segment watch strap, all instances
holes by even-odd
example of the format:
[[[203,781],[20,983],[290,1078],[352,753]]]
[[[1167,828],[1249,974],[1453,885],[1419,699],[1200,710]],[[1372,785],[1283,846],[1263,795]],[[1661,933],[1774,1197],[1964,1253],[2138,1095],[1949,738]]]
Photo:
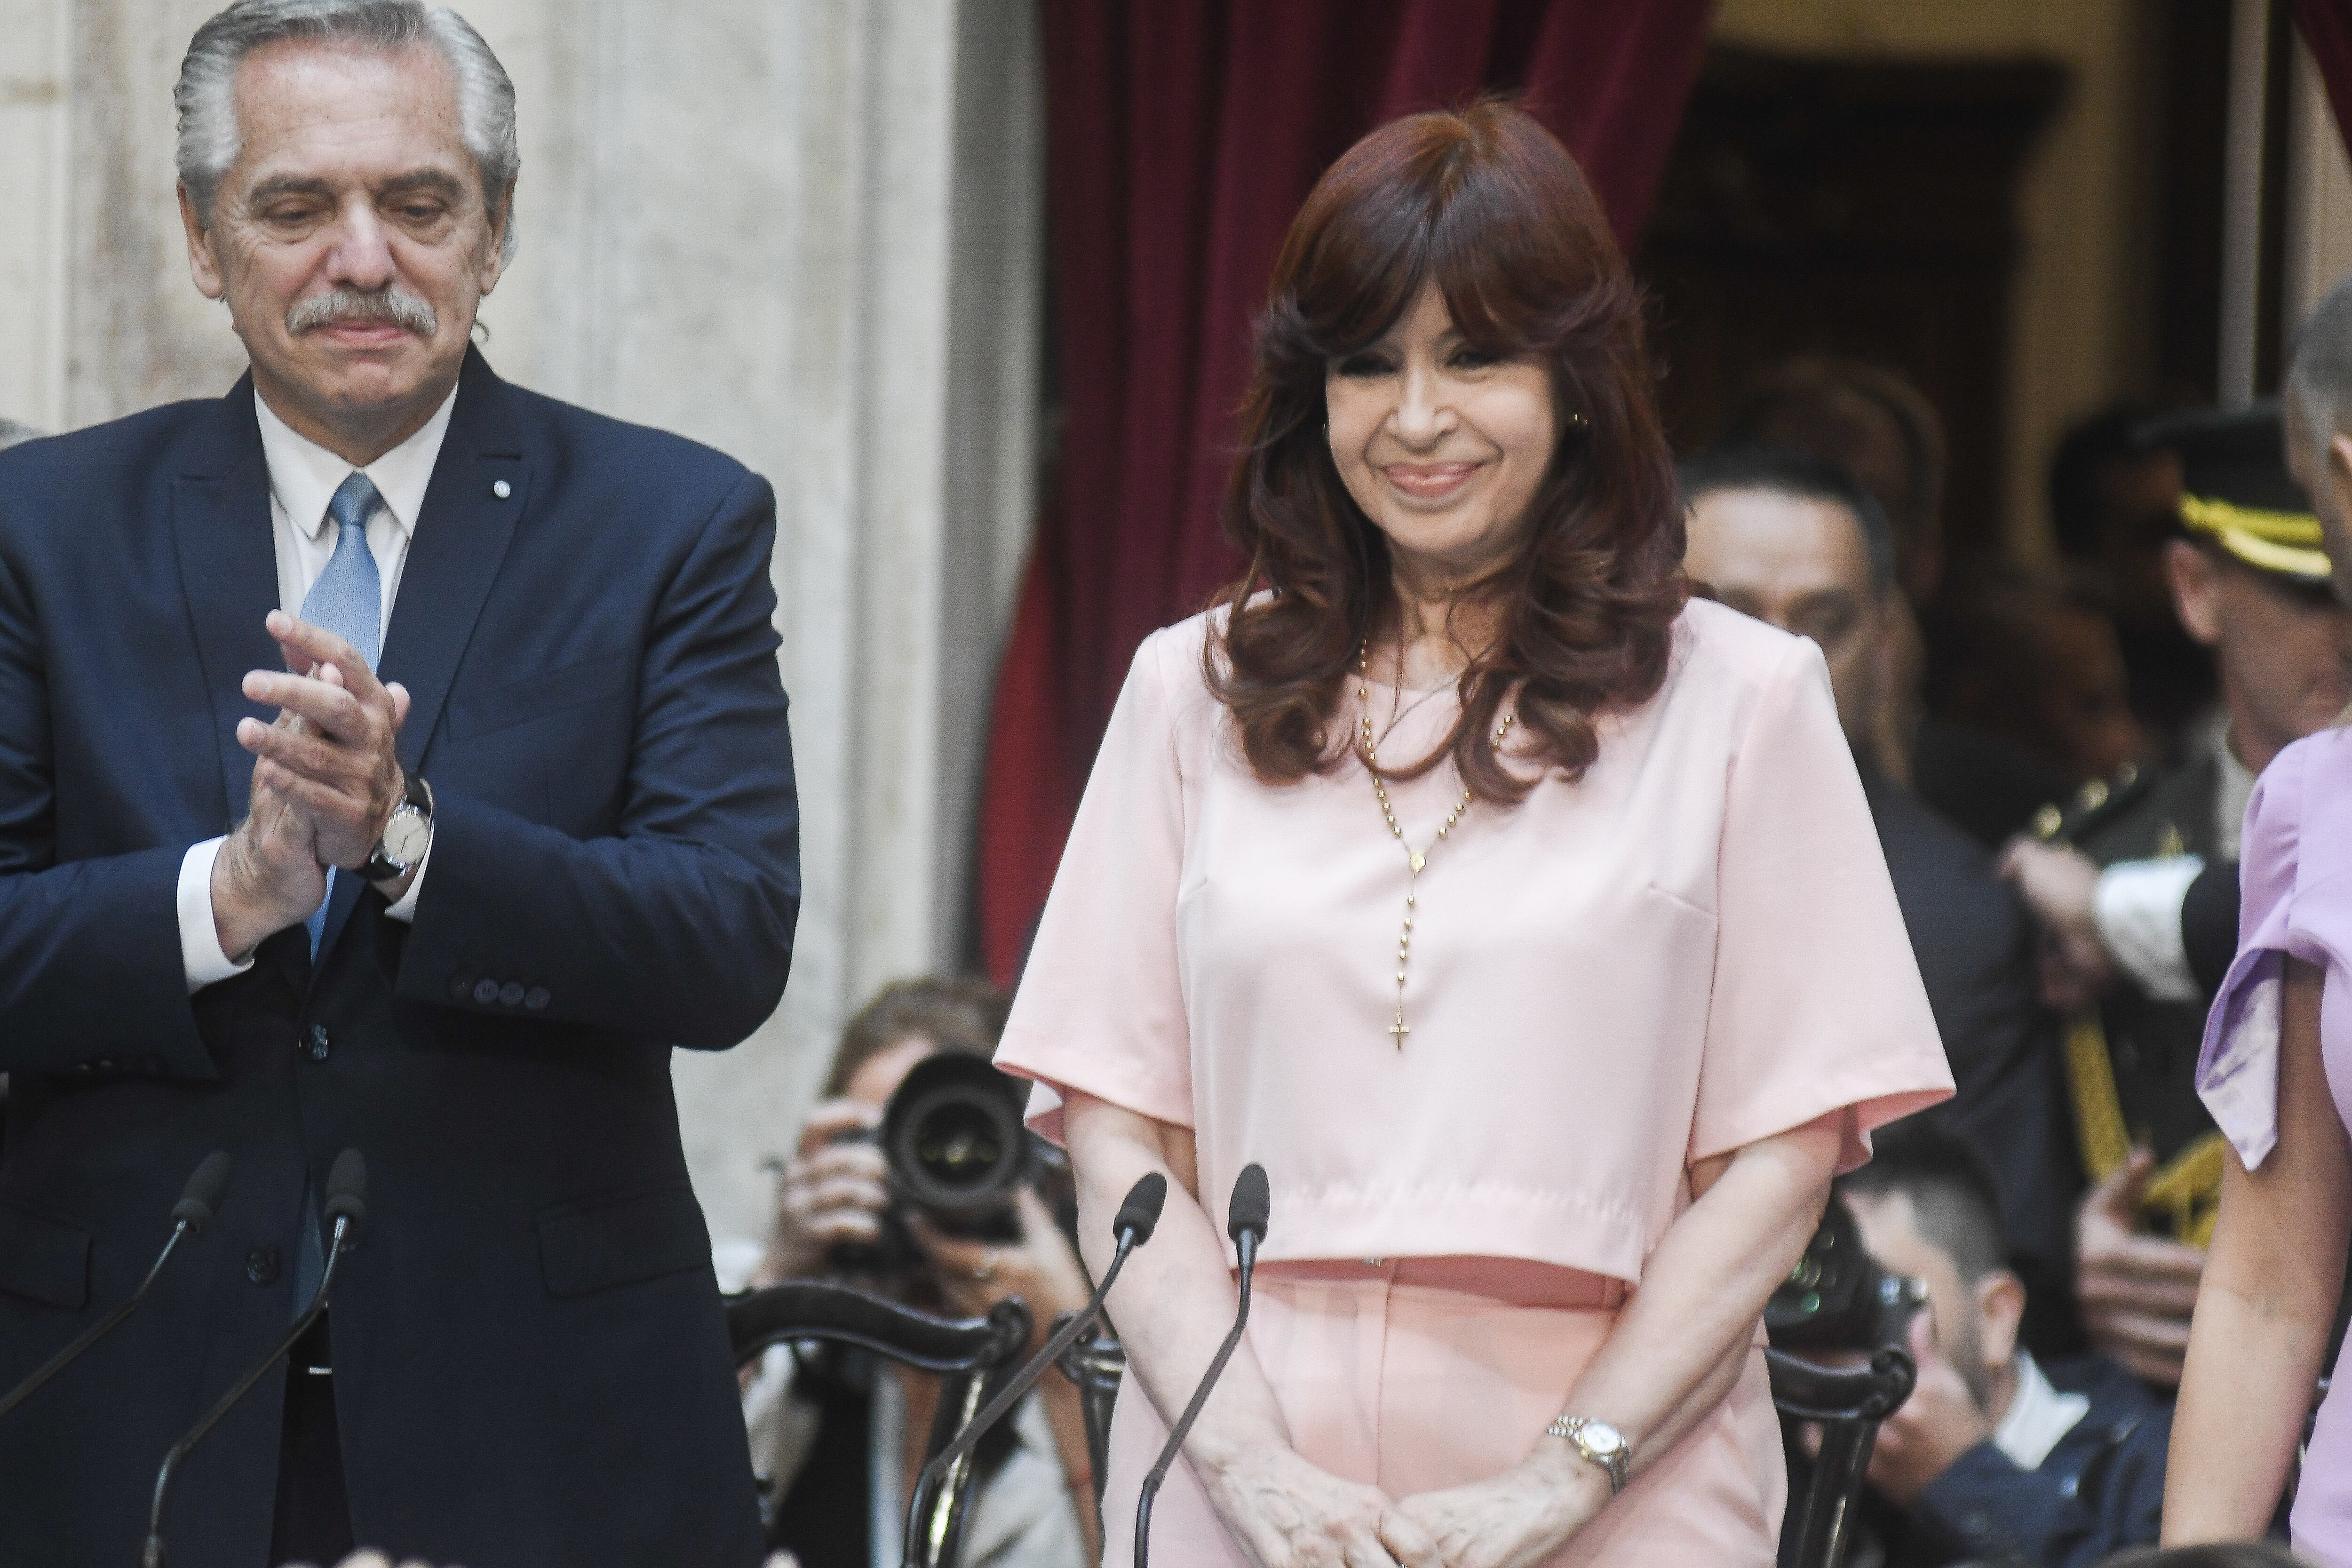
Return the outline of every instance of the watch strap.
[[[403,769],[404,795],[402,804],[394,808],[395,818],[402,810],[413,810],[424,818],[429,828],[433,818],[434,804],[430,787],[421,775]],[[362,879],[372,882],[392,879],[405,874],[415,863],[404,865],[391,861],[383,852],[383,842],[380,839],[370,858],[359,872]]]
[[[1623,1489],[1630,1478],[1630,1450],[1614,1427],[1606,1428],[1619,1438],[1613,1447],[1604,1450],[1592,1443],[1586,1434],[1586,1427],[1596,1424],[1587,1417],[1564,1415],[1556,1418],[1546,1426],[1546,1434],[1568,1441],[1581,1458],[1601,1468],[1609,1478],[1612,1496]]]

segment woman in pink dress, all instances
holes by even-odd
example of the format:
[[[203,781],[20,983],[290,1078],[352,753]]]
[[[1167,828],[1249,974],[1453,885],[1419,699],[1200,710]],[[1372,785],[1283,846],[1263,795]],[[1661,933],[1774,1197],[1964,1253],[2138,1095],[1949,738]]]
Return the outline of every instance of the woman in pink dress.
[[[1682,516],[1653,402],[1637,296],[1583,178],[1559,145],[1521,111],[1493,103],[1394,122],[1354,147],[1319,183],[1288,234],[1265,312],[1225,521],[1250,568],[1213,611],[1150,637],[1135,658],[1079,810],[997,1060],[1039,1081],[1032,1121],[1071,1151],[1092,1265],[1128,1186],[1158,1171],[1178,1190],[1110,1301],[1131,1369],[1112,1422],[1105,1561],[1128,1563],[1139,1479],[1232,1320],[1236,1296],[1222,1215],[1237,1173],[1262,1163],[1274,1199],[1250,1326],[1156,1506],[1156,1560],[1192,1567],[1523,1568],[1538,1563],[1769,1565],[1786,1489],[1758,1331],[1761,1306],[1810,1237],[1833,1172],[1865,1158],[1869,1128],[1948,1095],[1950,1082],[1817,648],[1706,602],[1685,604]]]

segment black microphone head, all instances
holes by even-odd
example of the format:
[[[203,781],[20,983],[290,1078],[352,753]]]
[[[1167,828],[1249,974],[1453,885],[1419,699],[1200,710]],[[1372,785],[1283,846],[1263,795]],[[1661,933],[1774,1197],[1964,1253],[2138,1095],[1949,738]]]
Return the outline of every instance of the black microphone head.
[[[190,1178],[171,1214],[174,1223],[185,1223],[192,1233],[200,1233],[212,1219],[224,1194],[231,1168],[231,1158],[226,1151],[215,1151],[204,1159]]]
[[[1113,1231],[1115,1239],[1132,1232],[1134,1246],[1140,1247],[1150,1239],[1164,1205],[1168,1182],[1163,1174],[1155,1172],[1145,1174],[1132,1186],[1114,1219]]]
[[[347,1148],[337,1156],[328,1177],[322,1211],[324,1218],[331,1223],[340,1218],[348,1217],[355,1229],[365,1218],[366,1173],[363,1158],[356,1149]]]
[[[1263,1240],[1267,1227],[1270,1202],[1268,1179],[1263,1166],[1254,1163],[1245,1167],[1235,1182],[1229,1206],[1228,1236],[1237,1243],[1245,1232]]]

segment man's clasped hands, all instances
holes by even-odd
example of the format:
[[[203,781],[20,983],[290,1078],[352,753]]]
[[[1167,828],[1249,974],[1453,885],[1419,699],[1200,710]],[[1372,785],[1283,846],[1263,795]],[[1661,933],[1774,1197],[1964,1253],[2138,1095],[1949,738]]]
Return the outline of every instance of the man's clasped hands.
[[[268,936],[308,919],[326,897],[328,867],[355,871],[368,862],[404,791],[394,743],[410,708],[410,695],[399,682],[381,683],[358,650],[341,637],[278,610],[266,623],[285,658],[285,670],[252,669],[241,682],[247,699],[279,709],[274,723],[246,717],[236,724],[236,740],[256,759],[247,815],[229,836],[213,866],[211,900],[224,954],[239,961]],[[415,874],[377,884],[395,902]]]

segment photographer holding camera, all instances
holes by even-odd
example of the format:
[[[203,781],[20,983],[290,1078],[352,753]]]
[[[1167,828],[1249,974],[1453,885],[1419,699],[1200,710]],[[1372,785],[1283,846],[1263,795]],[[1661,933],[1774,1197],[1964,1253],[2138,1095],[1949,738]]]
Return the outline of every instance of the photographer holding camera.
[[[1033,1310],[1034,1352],[1057,1313],[1084,1306],[1090,1283],[1054,1210],[1068,1207],[1066,1173],[1046,1174],[1065,1190],[1050,1205],[1033,1172],[1009,1196],[969,1213],[935,1205],[939,1184],[886,1153],[886,1112],[894,1131],[931,1084],[930,1104],[1009,1092],[1004,1129],[1019,1138],[1020,1088],[980,1086],[1005,1014],[1004,995],[982,983],[927,978],[888,985],[846,1027],[824,1089],[782,1172],[775,1223],[754,1286],[813,1278],[845,1279],[922,1310],[955,1316],[982,1316],[999,1300],[1018,1296]],[[921,1464],[940,1388],[937,1377],[852,1353],[801,1354],[779,1345],[746,1373],[743,1400],[770,1545],[793,1549],[809,1563],[897,1565],[899,1521]],[[1078,1392],[1062,1376],[1049,1375],[1011,1419],[982,1442],[962,1560],[971,1568],[1087,1568],[1098,1535]]]
[[[1931,1568],[1963,1561],[2031,1563],[2040,1568],[2075,1568],[2098,1562],[2116,1549],[2157,1539],[2170,1426],[2169,1411],[2120,1365],[2095,1353],[2039,1364],[2017,1337],[2027,1307],[2026,1288],[2007,1267],[1997,1198],[1990,1172],[1974,1148],[1947,1133],[1913,1122],[1884,1131],[1873,1163],[1840,1180],[1836,1187],[1877,1268],[1925,1284],[1925,1308],[1875,1337],[1903,1334],[1919,1368],[1914,1394],[1880,1429],[1868,1472],[1889,1568]]]

